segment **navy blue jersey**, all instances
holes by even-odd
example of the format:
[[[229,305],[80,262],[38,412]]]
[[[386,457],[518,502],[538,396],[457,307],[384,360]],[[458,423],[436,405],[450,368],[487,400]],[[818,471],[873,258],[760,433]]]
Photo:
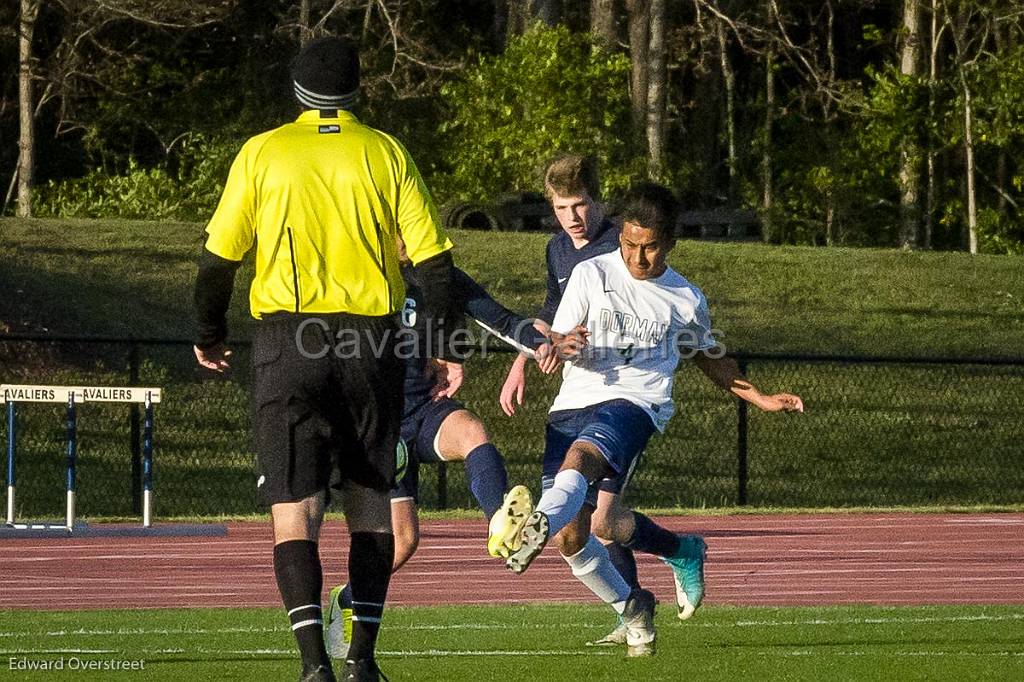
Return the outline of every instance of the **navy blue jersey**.
[[[432,355],[427,347],[429,332],[433,331],[436,339],[436,333],[426,315],[422,315],[423,305],[422,291],[416,277],[416,267],[403,265],[402,272],[406,287],[406,299],[401,314],[402,334],[398,349],[406,360],[405,395],[405,411],[408,415],[429,398],[432,384],[426,374],[427,358]],[[495,300],[474,280],[467,274],[455,267],[452,288],[453,294],[457,296],[459,305],[466,315],[486,325],[490,330],[514,345],[534,349],[546,342],[546,338],[534,328],[531,321],[507,309]]]
[[[619,248],[620,227],[605,218],[598,227],[596,233],[587,244],[578,249],[573,245],[572,240],[563,230],[549,240],[546,251],[547,273],[547,289],[545,301],[537,317],[550,324],[553,319],[573,268],[579,263],[592,257],[610,252]]]

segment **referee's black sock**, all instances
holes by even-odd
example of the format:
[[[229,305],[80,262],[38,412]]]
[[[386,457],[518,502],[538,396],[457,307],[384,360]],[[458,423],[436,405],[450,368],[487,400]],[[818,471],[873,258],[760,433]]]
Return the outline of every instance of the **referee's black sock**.
[[[631,549],[662,557],[672,557],[677,553],[680,543],[678,535],[660,526],[644,515],[634,511],[633,515],[635,520],[635,531],[629,541],[622,544]]]
[[[394,536],[390,533],[368,532],[352,532],[348,564],[353,604],[352,638],[347,658],[351,660],[373,659],[390,579],[394,555]]]
[[[296,639],[303,665],[312,666],[330,663],[325,647],[320,599],[322,587],[322,572],[317,543],[307,540],[293,540],[274,545],[274,566],[278,587]]]

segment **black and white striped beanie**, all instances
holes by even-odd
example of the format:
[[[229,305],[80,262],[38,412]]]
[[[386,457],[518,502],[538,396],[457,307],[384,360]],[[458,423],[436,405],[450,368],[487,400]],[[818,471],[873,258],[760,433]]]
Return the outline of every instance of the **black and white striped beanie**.
[[[310,109],[331,110],[340,109],[351,110],[357,102],[360,79],[359,55],[356,46],[346,38],[326,37],[311,41],[301,51],[292,64],[291,72],[296,100],[302,105]]]

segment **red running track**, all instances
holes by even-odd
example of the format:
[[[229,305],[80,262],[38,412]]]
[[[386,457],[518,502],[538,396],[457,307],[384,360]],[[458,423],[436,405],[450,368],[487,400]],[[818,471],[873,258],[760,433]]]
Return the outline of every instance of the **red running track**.
[[[858,603],[882,605],[937,604],[1024,604],[1024,514],[878,514],[667,517],[657,519],[670,529],[704,533],[709,544],[706,603],[740,605],[825,605]],[[280,606],[271,564],[272,542],[269,523],[229,523],[226,537],[0,539],[0,609],[79,609],[157,607]],[[483,521],[423,522],[420,550],[393,580],[388,603],[399,605],[466,603],[558,602],[594,598],[574,579],[554,548],[548,547],[524,576],[514,576],[484,550],[486,529]],[[343,581],[347,540],[342,522],[327,523],[321,548],[326,588]],[[674,600],[670,570],[654,558],[638,555],[641,579],[666,604]]]

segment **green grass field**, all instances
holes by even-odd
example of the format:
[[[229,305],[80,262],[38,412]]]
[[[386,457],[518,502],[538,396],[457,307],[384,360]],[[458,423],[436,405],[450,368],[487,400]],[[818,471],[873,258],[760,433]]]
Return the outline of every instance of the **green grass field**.
[[[695,619],[682,624],[667,607],[658,614],[658,654],[650,659],[625,659],[623,650],[586,648],[583,642],[603,635],[611,620],[603,607],[574,605],[568,606],[389,608],[379,646],[381,667],[392,680],[476,681],[483,680],[543,680],[547,682],[694,680],[1018,680],[1024,678],[1024,607],[953,607],[705,608]],[[65,673],[77,680],[285,680],[297,677],[297,660],[291,635],[279,609],[197,609],[156,611],[2,612],[0,679],[45,680],[62,678],[56,671],[27,671],[28,663],[64,661]],[[143,661],[144,671],[67,671],[82,661]]]
[[[1024,503],[1024,470],[1019,465],[1019,444],[1024,438],[1024,367],[865,365],[844,363],[754,362],[748,373],[763,388],[801,393],[808,408],[804,416],[750,414],[748,504],[767,507],[989,505]],[[887,356],[1021,356],[1024,352],[1024,269],[1019,258],[943,253],[789,247],[683,241],[669,260],[708,294],[715,325],[732,351],[827,353]],[[70,334],[187,338],[191,328],[191,288],[202,231],[200,225],[104,221],[27,221],[0,219],[0,288],[17,295],[0,297],[0,321],[12,332],[27,330]],[[240,347],[233,382],[197,383],[188,346],[142,347],[141,384],[163,386],[169,399],[157,409],[157,515],[251,513],[255,508],[247,394],[247,352]],[[737,498],[736,405],[691,368],[684,368],[675,383],[679,412],[664,436],[654,438],[637,479],[635,505],[698,508],[732,506]],[[535,485],[547,406],[558,387],[557,378],[531,375],[526,406],[512,421],[501,414],[496,397],[510,358],[502,353],[468,363],[469,380],[459,396],[484,419],[507,459],[512,480]],[[543,298],[545,234],[458,232],[457,261],[508,306],[528,314]],[[130,514],[127,412],[122,406],[89,406],[81,412],[79,506],[84,515]],[[0,344],[0,372],[4,381],[115,385],[127,382],[127,347]],[[62,508],[63,419],[59,407],[31,406],[23,411],[21,482],[25,515],[55,514]],[[246,283],[250,271],[242,268],[231,313],[234,336],[248,335]],[[449,506],[472,506],[460,467],[449,467]],[[423,475],[423,503],[437,505],[436,471],[428,466]]]

